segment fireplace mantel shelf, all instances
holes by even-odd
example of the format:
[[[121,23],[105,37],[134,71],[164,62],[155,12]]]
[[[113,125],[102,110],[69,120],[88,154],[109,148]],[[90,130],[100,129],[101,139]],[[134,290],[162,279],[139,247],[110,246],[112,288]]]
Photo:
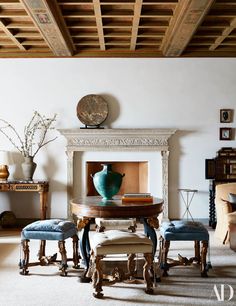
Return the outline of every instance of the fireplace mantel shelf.
[[[164,151],[168,150],[168,141],[169,137],[177,131],[174,129],[143,129],[137,128],[139,129],[59,129],[59,132],[66,137],[67,141],[67,151],[75,151],[116,150],[153,150]]]
[[[162,196],[164,200],[164,217],[168,217],[168,168],[169,146],[168,139],[177,131],[174,129],[141,129],[143,128],[131,129],[81,129],[77,128],[75,129],[61,129],[57,130],[67,139],[66,153],[67,151],[67,163],[68,177],[67,181],[68,199],[68,217],[71,217],[70,201],[73,196],[72,192],[73,186],[73,174],[74,152],[95,151],[157,151],[161,152],[162,158]]]

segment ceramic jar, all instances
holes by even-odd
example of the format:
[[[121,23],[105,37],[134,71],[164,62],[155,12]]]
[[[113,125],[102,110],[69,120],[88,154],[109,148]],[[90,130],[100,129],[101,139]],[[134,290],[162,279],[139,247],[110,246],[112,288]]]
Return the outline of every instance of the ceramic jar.
[[[33,157],[31,156],[27,156],[29,157],[24,157],[25,161],[22,164],[23,175],[25,180],[33,180],[33,175],[35,171],[37,164],[33,161]]]
[[[93,175],[90,175],[93,177],[93,181],[95,188],[99,194],[103,197],[103,200],[111,200],[113,195],[117,194],[119,192],[122,182],[122,180],[125,175],[126,174],[121,174],[117,172],[113,172],[112,169],[112,164],[102,164],[103,168],[102,171],[98,172]]]

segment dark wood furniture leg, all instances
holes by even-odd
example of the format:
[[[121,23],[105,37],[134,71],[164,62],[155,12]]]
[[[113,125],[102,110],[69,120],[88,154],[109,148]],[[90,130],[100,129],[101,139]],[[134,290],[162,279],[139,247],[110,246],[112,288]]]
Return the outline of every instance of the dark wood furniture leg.
[[[45,220],[46,219],[47,211],[47,205],[48,191],[47,191],[43,190],[45,191],[41,191],[39,192],[40,198],[40,216],[41,220]]]
[[[41,240],[40,242],[40,246],[38,254],[38,256],[39,262],[42,258],[43,256],[44,258],[45,254],[46,240]]]
[[[74,262],[73,268],[78,269],[79,267],[79,261],[80,257],[78,251],[78,246],[79,240],[77,235],[75,235],[72,237],[73,245],[73,264]]]
[[[91,277],[88,277],[87,274],[88,270],[89,272],[90,256],[90,244],[89,239],[90,223],[90,219],[86,218],[82,218],[84,219],[79,220],[77,225],[78,229],[82,231],[81,235],[80,244],[80,248],[83,261],[83,262],[85,266],[85,273],[81,276],[79,277],[79,281],[82,282],[86,283],[91,281]]]
[[[145,262],[143,268],[143,277],[146,284],[146,287],[145,292],[148,294],[152,294],[153,292],[153,285],[152,281],[150,277],[150,271],[152,267],[153,259],[153,258],[152,254],[150,254],[146,253],[145,255],[144,253]]]
[[[201,244],[202,244],[201,249],[201,264],[200,262],[201,275],[202,277],[206,277],[208,276],[207,274],[207,270],[206,259],[208,247],[208,241],[202,241]]]
[[[167,260],[168,262],[168,253],[170,245],[170,241],[166,240],[163,240],[162,257],[162,263],[163,267],[162,267],[164,271],[163,272],[163,276],[168,276],[168,272],[167,272],[169,269],[168,264]]]
[[[60,269],[61,271],[60,275],[63,276],[67,276],[67,266],[68,268],[67,262],[67,258],[65,246],[65,242],[63,239],[62,241],[58,241],[58,244],[59,250],[61,254],[61,265]]]
[[[133,277],[135,273],[135,262],[134,260],[136,255],[134,254],[129,254],[128,258],[127,267],[128,271],[128,275],[131,277]]]
[[[195,261],[198,263],[196,264],[200,264],[201,259],[200,256],[200,241],[195,240],[194,242],[195,256]]]
[[[102,298],[104,294],[102,293],[103,289],[102,288],[103,274],[101,266],[101,259],[105,256],[101,255],[98,255],[93,258],[94,264],[94,271],[92,276],[93,286],[95,290],[95,293],[93,293],[93,296],[97,298]]]
[[[20,274],[25,275],[27,275],[29,272],[28,268],[29,260],[29,240],[27,239],[24,240],[23,239],[21,243],[24,256],[23,260],[20,263],[20,268],[22,269],[20,273]]]

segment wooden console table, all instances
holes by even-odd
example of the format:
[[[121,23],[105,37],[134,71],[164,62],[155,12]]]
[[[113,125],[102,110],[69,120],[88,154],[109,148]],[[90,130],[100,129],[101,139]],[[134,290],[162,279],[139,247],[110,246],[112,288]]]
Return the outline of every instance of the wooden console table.
[[[40,196],[40,219],[46,219],[47,203],[47,199],[49,187],[49,182],[47,181],[31,181],[17,180],[14,180],[10,181],[0,181],[0,192],[38,192]]]

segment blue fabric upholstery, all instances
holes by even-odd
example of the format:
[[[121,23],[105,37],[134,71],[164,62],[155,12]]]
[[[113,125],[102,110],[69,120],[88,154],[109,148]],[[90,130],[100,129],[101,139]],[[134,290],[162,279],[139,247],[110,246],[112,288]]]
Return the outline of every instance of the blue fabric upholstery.
[[[172,240],[193,241],[197,240],[198,241],[206,240],[207,242],[209,239],[209,234],[207,230],[202,223],[190,221],[177,220],[175,221],[167,222],[163,222],[160,229],[160,233],[163,238],[170,241]]]
[[[58,219],[52,219],[50,220],[44,220],[36,221],[30,224],[23,228],[21,235],[22,240],[23,239],[28,239],[49,240],[64,240],[77,234],[77,230],[76,226],[73,222],[69,221],[66,221]]]

